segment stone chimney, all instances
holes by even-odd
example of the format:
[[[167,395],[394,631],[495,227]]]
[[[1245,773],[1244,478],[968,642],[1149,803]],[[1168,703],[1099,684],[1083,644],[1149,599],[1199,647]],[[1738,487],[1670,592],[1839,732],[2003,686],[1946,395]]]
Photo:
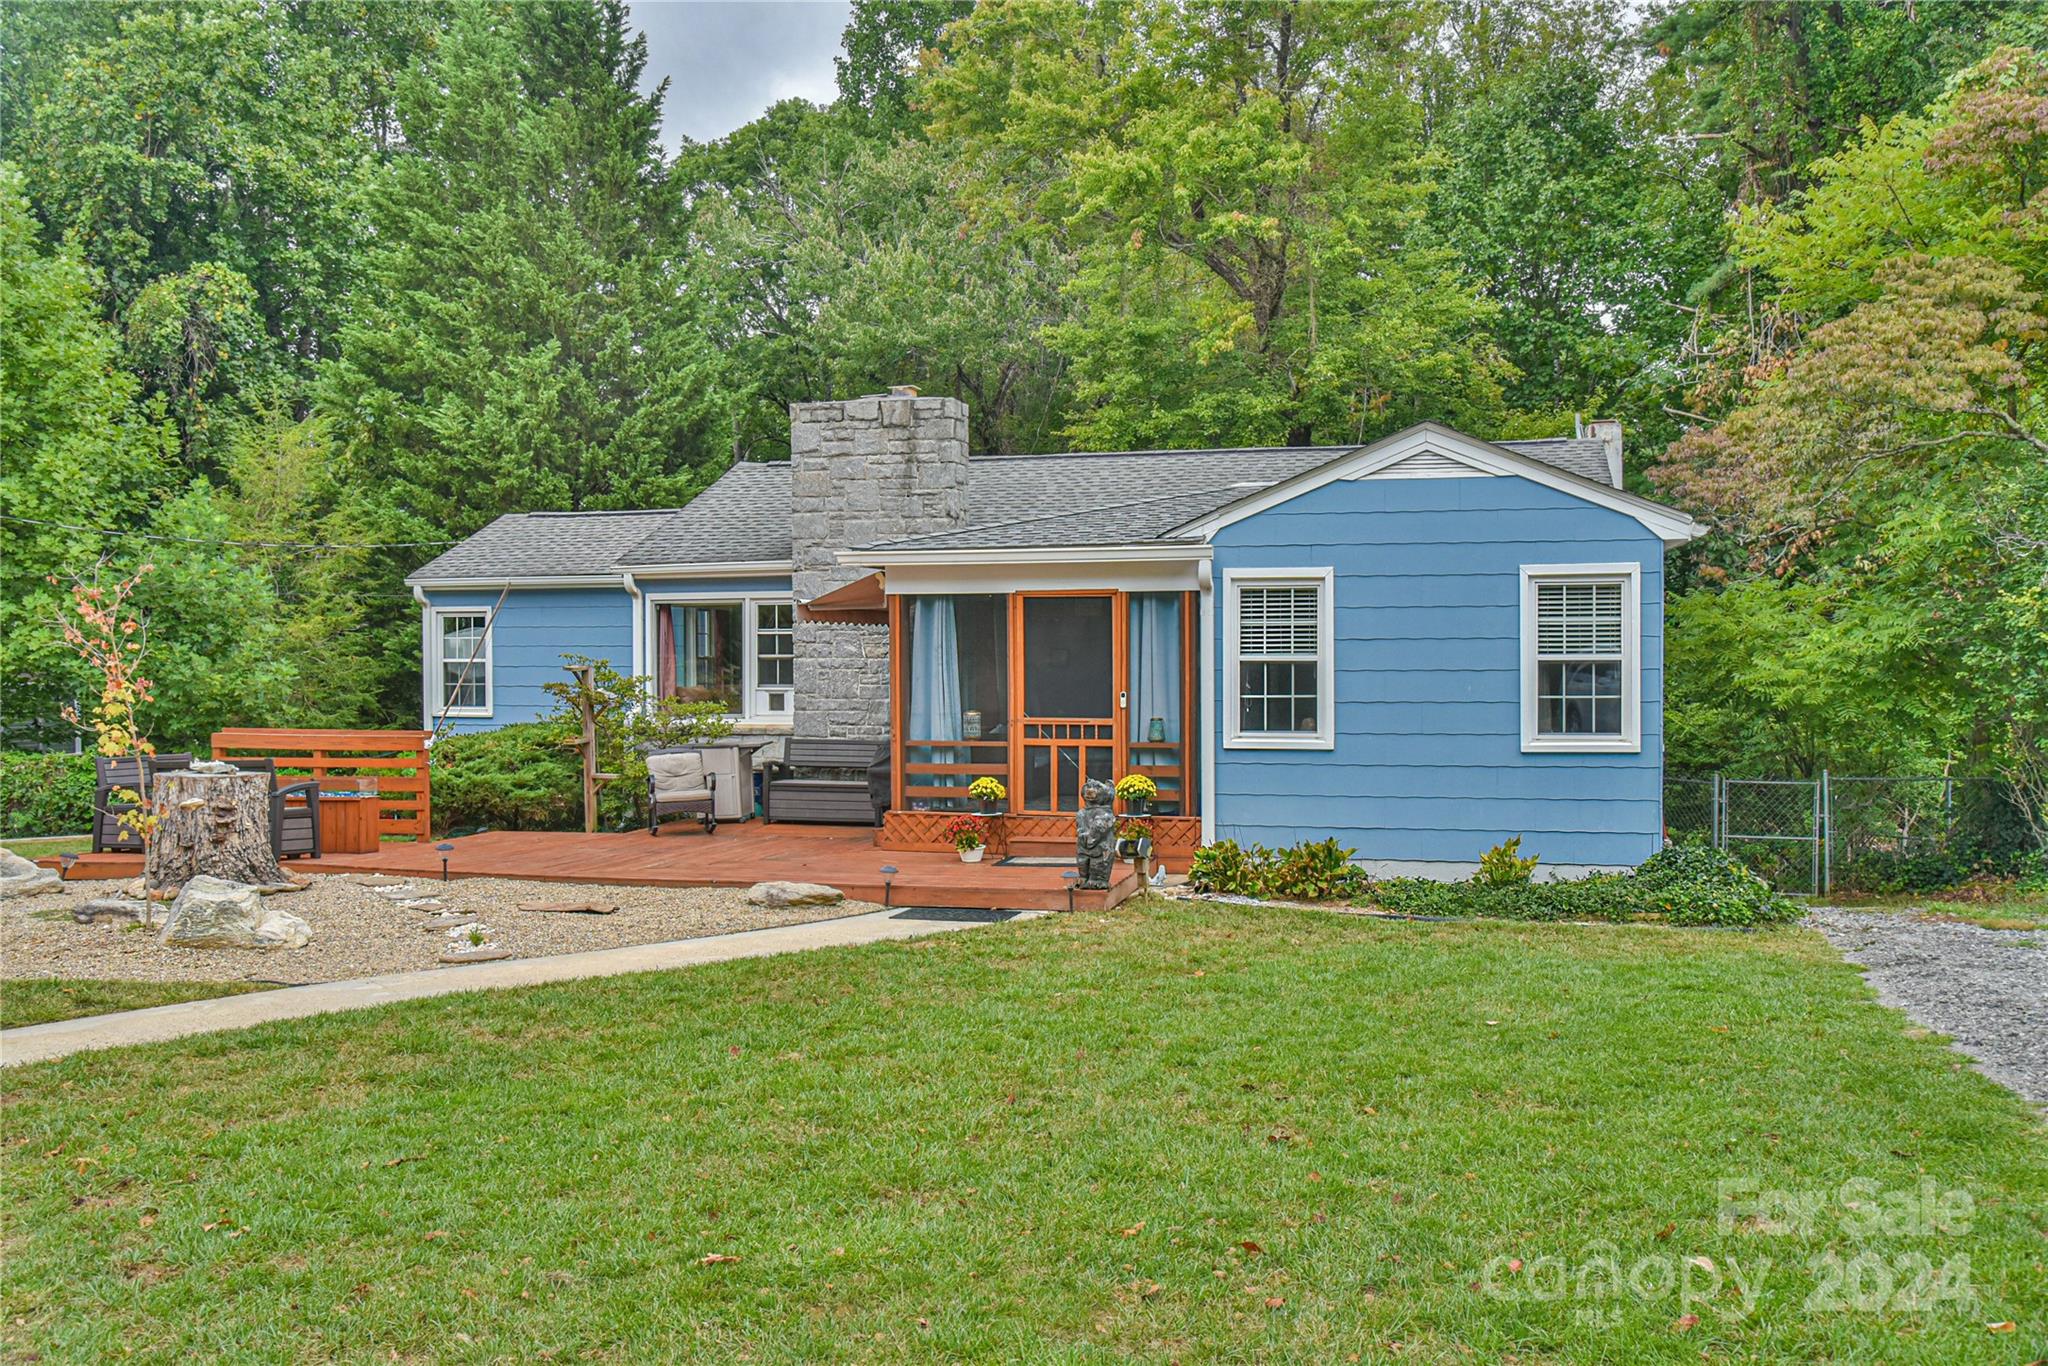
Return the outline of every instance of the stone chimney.
[[[968,487],[967,408],[958,398],[920,397],[914,387],[898,386],[887,393],[843,401],[815,401],[791,405],[793,595],[799,606],[873,571],[838,564],[837,552],[864,544],[962,528],[966,525]],[[886,626],[807,621],[800,614],[795,624],[795,735],[812,738],[885,739],[888,734],[888,632]]]
[[[1620,420],[1608,419],[1596,419],[1584,423],[1584,433],[1587,438],[1601,441],[1606,457],[1611,484],[1617,488],[1623,485],[1623,428]]]

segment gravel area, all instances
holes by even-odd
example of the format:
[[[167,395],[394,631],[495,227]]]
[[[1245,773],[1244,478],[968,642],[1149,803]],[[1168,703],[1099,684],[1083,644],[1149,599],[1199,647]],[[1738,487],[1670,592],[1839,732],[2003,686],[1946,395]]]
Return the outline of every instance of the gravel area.
[[[447,932],[426,927],[431,912],[400,906],[354,876],[322,874],[306,890],[277,894],[289,910],[312,925],[313,940],[302,948],[282,951],[160,947],[153,932],[111,923],[80,925],[70,919],[71,908],[120,891],[118,882],[72,882],[59,894],[0,902],[0,977],[16,979],[47,977],[160,981],[251,981],[294,985],[437,967]],[[834,906],[771,910],[747,905],[738,889],[633,887],[470,878],[406,884],[489,927],[489,939],[518,959],[657,942],[835,918],[880,909],[852,899]],[[610,915],[518,911],[518,902],[591,901],[620,908]]]
[[[1952,1039],[1956,1047],[1973,1059],[1980,1071],[2040,1106],[2048,1106],[2048,930],[1989,930],[1969,924],[1926,919],[1911,913],[1874,913],[1818,907],[1806,917],[1848,960],[1862,967],[1882,1003],[1903,1009],[1918,1024]]]

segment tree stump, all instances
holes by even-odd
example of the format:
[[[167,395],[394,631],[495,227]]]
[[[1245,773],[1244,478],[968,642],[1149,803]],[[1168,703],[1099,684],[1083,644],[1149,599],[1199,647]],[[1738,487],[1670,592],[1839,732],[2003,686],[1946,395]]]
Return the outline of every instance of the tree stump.
[[[270,825],[271,775],[257,772],[213,774],[179,770],[158,775],[152,796],[161,816],[148,842],[144,880],[154,895],[175,895],[191,877],[203,874],[249,885],[272,886],[289,882],[272,849]]]

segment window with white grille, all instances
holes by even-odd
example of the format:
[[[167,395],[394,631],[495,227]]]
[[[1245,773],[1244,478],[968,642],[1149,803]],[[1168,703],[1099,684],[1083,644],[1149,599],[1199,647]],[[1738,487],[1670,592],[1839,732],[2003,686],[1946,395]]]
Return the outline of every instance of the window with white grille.
[[[1328,747],[1331,742],[1331,578],[1328,570],[1260,571],[1255,575],[1227,576],[1226,671],[1229,684],[1227,743],[1247,747]]]
[[[1524,568],[1524,747],[1532,749],[1632,749],[1639,745],[1637,565]]]
[[[489,613],[483,612],[440,611],[433,643],[439,676],[441,713],[455,716],[485,716],[490,714]]]

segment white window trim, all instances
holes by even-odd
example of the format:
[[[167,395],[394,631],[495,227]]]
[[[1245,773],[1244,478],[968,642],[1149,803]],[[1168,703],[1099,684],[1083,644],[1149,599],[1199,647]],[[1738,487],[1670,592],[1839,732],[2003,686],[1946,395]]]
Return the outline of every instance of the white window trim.
[[[793,724],[793,713],[755,715],[753,704],[758,685],[758,607],[765,605],[791,605],[794,626],[794,599],[791,593],[738,593],[703,591],[699,592],[647,592],[642,625],[647,652],[647,674],[650,701],[658,684],[659,661],[654,658],[660,637],[654,623],[654,612],[660,607],[672,605],[735,606],[740,609],[743,632],[743,671],[739,713],[728,713],[728,719],[741,726],[787,729]]]
[[[1334,573],[1331,567],[1313,568],[1250,568],[1225,570],[1223,611],[1225,632],[1223,666],[1225,689],[1224,748],[1247,750],[1330,750],[1335,748],[1334,667]],[[1240,730],[1239,601],[1243,587],[1294,587],[1313,586],[1318,589],[1317,730],[1312,734],[1247,733]]]
[[[487,718],[492,717],[495,703],[495,688],[492,664],[494,613],[489,606],[436,606],[428,609],[429,625],[427,651],[430,657],[426,672],[433,709],[431,715],[462,718]],[[472,616],[484,619],[482,649],[474,668],[481,671],[485,703],[482,707],[447,707],[447,690],[443,667],[444,617]]]
[[[1527,753],[1636,753],[1641,751],[1642,671],[1641,626],[1641,564],[1635,562],[1521,565],[1520,645],[1521,749]],[[1539,734],[1537,696],[1537,586],[1539,582],[1610,581],[1621,581],[1623,606],[1621,734],[1613,736],[1573,735]]]

